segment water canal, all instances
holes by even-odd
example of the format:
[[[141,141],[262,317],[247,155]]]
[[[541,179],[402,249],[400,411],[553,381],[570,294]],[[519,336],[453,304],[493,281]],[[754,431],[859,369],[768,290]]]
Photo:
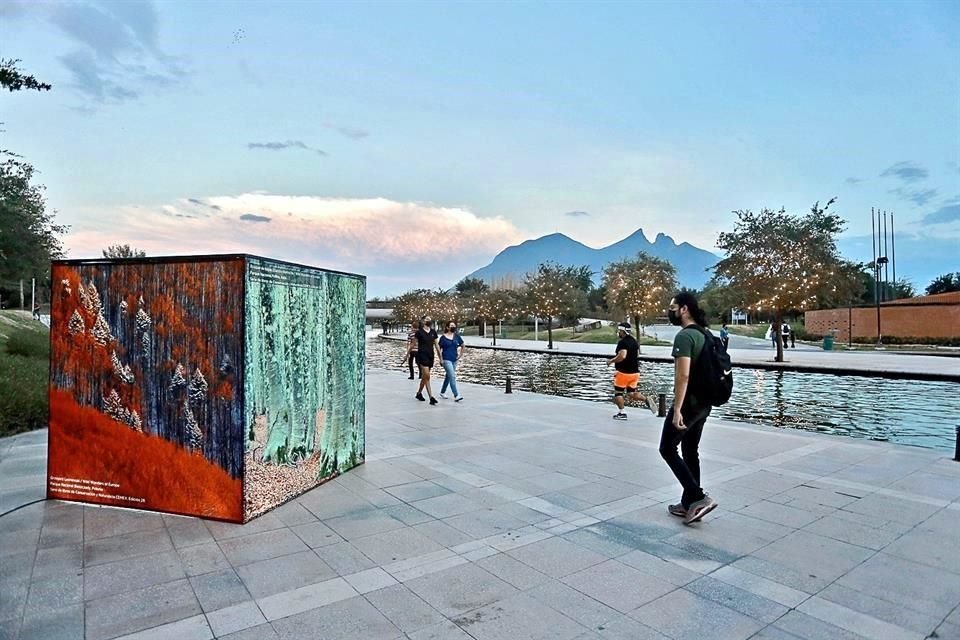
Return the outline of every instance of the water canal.
[[[919,381],[843,375],[737,368],[733,396],[728,404],[714,410],[713,415],[727,419],[784,428],[808,430],[938,449],[953,453],[955,440],[955,427],[960,416],[960,384],[952,382]],[[612,367],[607,366],[604,359],[595,357],[515,352],[486,349],[471,349],[458,368],[458,381],[503,387],[509,375],[514,389],[600,402],[610,402]],[[367,363],[369,367],[402,371],[398,364],[405,348],[405,342],[372,339],[367,341]],[[641,390],[646,393],[672,393],[673,364],[641,362]],[[442,368],[437,366],[435,376],[442,381]]]

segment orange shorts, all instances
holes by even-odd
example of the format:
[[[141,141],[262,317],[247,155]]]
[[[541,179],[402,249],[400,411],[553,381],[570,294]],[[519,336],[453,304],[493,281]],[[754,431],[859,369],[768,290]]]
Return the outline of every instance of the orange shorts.
[[[623,373],[619,371],[615,373],[614,380],[614,386],[615,390],[625,390],[629,392],[634,392],[637,388],[639,380],[639,373]]]

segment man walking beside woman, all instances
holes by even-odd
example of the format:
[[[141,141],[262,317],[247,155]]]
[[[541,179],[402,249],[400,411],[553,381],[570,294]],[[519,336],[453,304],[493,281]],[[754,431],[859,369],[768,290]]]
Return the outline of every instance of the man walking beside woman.
[[[463,339],[457,332],[457,324],[449,321],[445,333],[439,337],[439,344],[445,377],[440,394],[441,398],[447,399],[445,394],[449,386],[457,403],[464,399],[459,393],[456,382],[456,366],[463,353],[464,343]]]

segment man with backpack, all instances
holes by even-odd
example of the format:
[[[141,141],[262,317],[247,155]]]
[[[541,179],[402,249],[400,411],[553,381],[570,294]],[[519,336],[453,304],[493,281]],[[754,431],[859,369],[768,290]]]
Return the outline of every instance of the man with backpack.
[[[684,518],[684,523],[689,525],[699,521],[717,506],[717,502],[703,491],[700,482],[699,444],[705,422],[713,406],[722,405],[728,400],[732,389],[732,377],[729,358],[722,343],[707,330],[705,316],[693,294],[683,289],[671,301],[668,314],[671,323],[682,327],[674,339],[673,354],[675,361],[674,402],[666,417],[662,431],[659,452],[683,487],[680,503],[669,505],[669,514]],[[678,454],[678,445],[683,455]]]

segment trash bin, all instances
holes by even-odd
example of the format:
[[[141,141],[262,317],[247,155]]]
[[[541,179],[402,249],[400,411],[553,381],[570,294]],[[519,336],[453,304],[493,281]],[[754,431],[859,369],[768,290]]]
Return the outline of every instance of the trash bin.
[[[834,336],[828,335],[823,337],[823,350],[829,351],[833,350],[834,344]]]

